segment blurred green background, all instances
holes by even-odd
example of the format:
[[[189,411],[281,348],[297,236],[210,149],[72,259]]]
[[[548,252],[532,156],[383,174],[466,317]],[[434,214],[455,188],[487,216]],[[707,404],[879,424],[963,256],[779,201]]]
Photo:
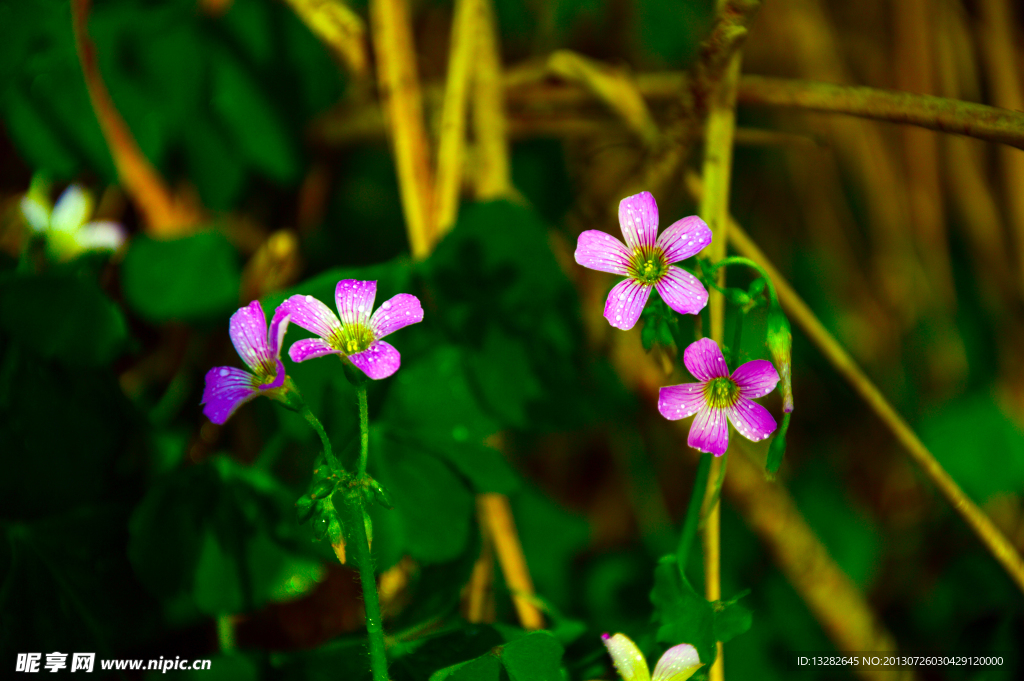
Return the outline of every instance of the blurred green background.
[[[120,179],[85,86],[67,0],[3,1],[0,5],[0,528],[0,664],[12,666],[18,652],[89,651],[103,658],[213,657],[212,679],[367,679],[357,578],[295,520],[293,503],[306,489],[320,444],[301,418],[264,399],[251,402],[221,428],[206,421],[199,405],[204,374],[212,365],[240,365],[226,333],[229,314],[256,297],[269,309],[299,291],[329,302],[339,278],[377,279],[379,301],[406,291],[422,299],[426,319],[394,336],[403,366],[393,378],[370,385],[372,473],[393,491],[395,510],[375,509],[373,553],[395,590],[383,595],[394,681],[420,679],[517,638],[515,612],[498,570],[489,621],[469,625],[460,614],[462,593],[482,546],[473,495],[496,491],[509,496],[529,568],[558,644],[535,678],[615,679],[599,634],[625,631],[653,655],[652,591],[658,557],[673,550],[695,471],[681,434],[615,372],[615,343],[640,344],[639,330],[616,341],[599,314],[612,279],[586,280],[570,256],[580,230],[618,231],[607,209],[626,194],[608,194],[643,163],[643,148],[614,116],[597,104],[584,112],[516,109],[510,96],[511,171],[515,194],[505,201],[463,201],[455,229],[420,263],[411,259],[394,160],[383,131],[331,138],[324,125],[365,102],[352,77],[286,3],[269,0],[95,0],[87,18],[100,75],[139,148],[174,192],[203,216],[183,234],[153,236]],[[1024,551],[1024,313],[1015,258],[1021,151],[878,123],[740,106],[731,203],[733,213],[910,423],[945,468],[1019,549]],[[815,347],[794,327],[795,412],[779,481],[842,570],[855,582],[903,651],[1004,656],[1000,668],[918,670],[921,679],[1015,679],[1023,675],[1024,600],[1009,578]],[[924,17],[885,0],[857,2],[766,2],[744,49],[744,72],[915,90],[1008,106],[1001,83],[1024,74],[1020,21],[993,29],[991,13],[1012,3],[928,0]],[[495,0],[503,62],[511,70],[565,47],[639,75],[689,68],[713,20],[714,3],[701,0]],[[727,675],[740,679],[852,678],[845,670],[802,672],[793,667],[795,654],[836,648],[727,495],[722,518],[723,596],[745,595],[753,625],[725,646]],[[130,241],[114,255],[91,253],[57,263],[33,246],[18,203],[39,174],[52,181],[51,199],[73,181],[97,195],[97,216],[124,224]],[[299,364],[284,363],[344,457],[353,455],[358,430],[354,391],[328,359]],[[435,86],[444,80],[452,5],[444,0],[411,2],[420,77]],[[697,210],[680,180],[656,193],[663,227]],[[765,358],[763,320],[755,315],[743,333],[742,358]],[[436,140],[440,98],[427,87],[428,133]],[[1018,38],[1009,55],[989,46],[1001,29]],[[659,124],[673,115],[670,106],[650,105]],[[368,26],[366,2],[349,3]],[[531,126],[543,114],[564,124]],[[689,574],[701,574],[698,549]]]

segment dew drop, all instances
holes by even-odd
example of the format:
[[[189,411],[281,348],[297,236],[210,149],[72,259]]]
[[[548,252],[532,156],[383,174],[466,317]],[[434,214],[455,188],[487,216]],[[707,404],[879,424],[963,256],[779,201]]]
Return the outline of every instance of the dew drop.
[[[311,303],[314,301],[314,297],[311,295],[306,295],[305,298],[306,302]]]
[[[230,371],[226,368],[221,368],[219,372],[220,377],[225,377],[229,375]]]
[[[386,310],[391,308],[391,301],[385,301],[382,305],[381,307]]]

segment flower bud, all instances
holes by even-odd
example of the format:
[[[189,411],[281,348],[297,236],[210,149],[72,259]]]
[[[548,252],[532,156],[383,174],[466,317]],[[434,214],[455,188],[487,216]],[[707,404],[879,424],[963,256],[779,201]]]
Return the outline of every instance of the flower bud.
[[[794,410],[791,380],[791,354],[792,338],[788,320],[783,312],[777,305],[773,305],[768,312],[766,342],[768,348],[781,379],[781,390],[783,398],[783,412],[788,414]]]

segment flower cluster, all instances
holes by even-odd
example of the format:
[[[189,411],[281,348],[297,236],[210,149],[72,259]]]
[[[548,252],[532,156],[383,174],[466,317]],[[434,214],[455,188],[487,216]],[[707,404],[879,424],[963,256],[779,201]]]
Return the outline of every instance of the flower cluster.
[[[400,353],[382,338],[408,325],[422,321],[423,311],[419,299],[409,294],[399,294],[386,301],[371,315],[376,293],[376,281],[342,280],[336,285],[335,298],[338,316],[313,296],[294,295],[276,308],[268,331],[265,314],[258,300],[232,314],[228,332],[238,353],[252,373],[233,367],[215,367],[207,373],[202,401],[205,415],[214,423],[222,424],[243,404],[261,394],[282,400],[288,389],[285,370],[279,354],[290,322],[316,334],[318,338],[298,340],[289,349],[289,357],[297,363],[334,353],[373,379],[388,378],[400,368]]]
[[[612,327],[628,330],[635,326],[653,287],[669,307],[681,314],[698,314],[707,303],[708,294],[697,278],[674,264],[695,255],[711,243],[712,232],[698,216],[691,216],[675,222],[658,236],[658,208],[649,191],[622,199],[619,208],[619,222],[626,244],[603,232],[589,229],[580,235],[575,255],[576,261],[587,268],[627,276],[608,294],[604,315]],[[752,400],[770,393],[780,381],[776,368],[766,360],[748,361],[730,374],[723,354],[715,341],[703,337],[684,350],[684,366],[699,382],[660,388],[658,407],[661,414],[672,421],[695,415],[688,437],[689,447],[719,456],[728,448],[728,423],[732,424],[741,435],[753,441],[763,440],[776,430],[777,424],[769,412]],[[790,396],[785,405],[791,410]]]

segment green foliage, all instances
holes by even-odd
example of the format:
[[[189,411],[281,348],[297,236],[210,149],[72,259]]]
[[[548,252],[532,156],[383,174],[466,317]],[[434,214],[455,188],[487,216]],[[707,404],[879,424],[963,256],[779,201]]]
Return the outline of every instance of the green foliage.
[[[674,555],[662,557],[655,570],[655,582],[650,598],[655,610],[654,618],[657,625],[656,640],[666,648],[681,643],[689,643],[697,649],[700,661],[710,665],[716,657],[715,612],[713,605],[695,592],[692,586],[682,579]],[[729,628],[723,620],[723,626],[730,634]]]
[[[503,668],[510,681],[559,681],[563,678],[559,667],[564,649],[550,632],[538,631],[526,635],[496,648],[476,659],[454,665],[438,671],[430,677],[430,681],[492,681],[499,678],[499,673]]]
[[[223,313],[237,304],[240,281],[240,270],[236,252],[223,236],[212,230],[191,236],[163,241],[140,236],[132,240],[122,267],[122,285],[127,303],[143,317],[155,322],[175,320],[199,320]]]

